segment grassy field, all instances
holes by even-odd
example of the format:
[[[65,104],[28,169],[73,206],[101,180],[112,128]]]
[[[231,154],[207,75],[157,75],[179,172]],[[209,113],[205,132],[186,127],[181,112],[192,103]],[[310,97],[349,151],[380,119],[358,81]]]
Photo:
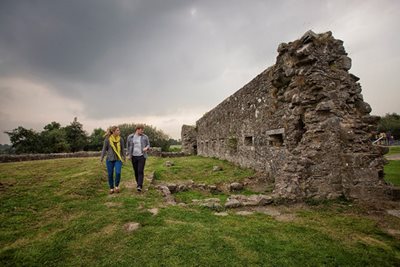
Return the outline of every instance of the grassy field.
[[[390,146],[389,148],[389,152],[385,155],[389,155],[400,154],[400,146]]]
[[[391,160],[388,162],[390,163],[385,166],[385,180],[388,182],[392,183],[393,185],[400,186],[400,161],[398,160]]]
[[[393,184],[393,185],[400,186],[400,161],[396,160],[389,160],[389,164],[385,166],[385,180]],[[400,154],[400,146],[391,146],[390,148],[389,146],[389,151],[387,155],[391,155]]]
[[[268,213],[258,212],[245,216],[236,214],[234,210],[228,210],[228,216],[215,216],[214,211],[194,205],[180,206],[166,206],[160,193],[153,188],[140,194],[135,192],[130,164],[124,165],[122,173],[122,190],[120,194],[109,195],[103,169],[97,158],[63,159],[0,164],[1,215],[0,220],[0,266],[214,266],[400,266],[400,219],[383,212],[373,217],[364,206],[348,202],[326,202],[316,205],[275,205],[268,207]],[[213,183],[238,180],[253,175],[252,171],[236,167],[227,162],[194,157],[172,159],[150,158],[147,163],[146,175],[155,170],[157,182],[193,180],[197,183]],[[228,196],[221,194],[215,195],[194,191],[177,194],[177,199],[189,203],[194,198],[217,197],[224,201]],[[130,222],[140,223],[140,228],[133,232],[126,232],[124,225]],[[213,165],[223,166],[223,170],[217,173],[210,171]],[[176,164],[168,169],[163,165],[166,160],[171,160]],[[158,213],[154,215],[149,211],[153,208],[158,208]]]

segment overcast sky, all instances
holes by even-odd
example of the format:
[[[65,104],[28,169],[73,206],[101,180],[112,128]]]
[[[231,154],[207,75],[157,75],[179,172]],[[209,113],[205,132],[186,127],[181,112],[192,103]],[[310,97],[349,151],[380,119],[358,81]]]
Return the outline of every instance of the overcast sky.
[[[331,30],[335,38],[343,40],[347,52],[352,59],[353,66],[350,72],[360,77],[364,98],[372,107],[372,114],[379,115],[395,112],[400,113],[400,90],[398,83],[400,64],[400,0],[358,1],[310,1],[234,0],[230,1],[148,0],[0,0],[0,143],[9,143],[8,136],[2,132],[21,126],[41,131],[46,124],[55,121],[66,126],[77,116],[89,135],[95,127],[104,129],[111,125],[123,123],[142,123],[151,124],[174,138],[180,138],[181,124],[194,124],[201,116],[240,88],[265,69],[275,63],[279,43],[299,39],[309,28],[318,33]]]

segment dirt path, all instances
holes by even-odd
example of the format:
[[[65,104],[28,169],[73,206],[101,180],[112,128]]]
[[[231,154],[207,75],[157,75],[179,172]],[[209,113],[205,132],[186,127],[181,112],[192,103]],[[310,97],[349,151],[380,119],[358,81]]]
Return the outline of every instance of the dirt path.
[[[393,154],[391,155],[386,156],[385,155],[386,159],[391,160],[400,160],[400,154]]]

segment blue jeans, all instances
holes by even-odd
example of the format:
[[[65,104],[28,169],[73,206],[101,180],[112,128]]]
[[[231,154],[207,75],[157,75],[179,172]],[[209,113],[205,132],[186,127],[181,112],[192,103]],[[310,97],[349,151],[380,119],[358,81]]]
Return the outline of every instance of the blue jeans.
[[[119,160],[113,161],[106,160],[106,164],[108,173],[108,182],[111,190],[112,189],[114,188],[114,178],[113,180],[114,166],[115,168],[115,172],[116,176],[115,181],[115,186],[118,187],[120,182],[122,165],[122,161]]]

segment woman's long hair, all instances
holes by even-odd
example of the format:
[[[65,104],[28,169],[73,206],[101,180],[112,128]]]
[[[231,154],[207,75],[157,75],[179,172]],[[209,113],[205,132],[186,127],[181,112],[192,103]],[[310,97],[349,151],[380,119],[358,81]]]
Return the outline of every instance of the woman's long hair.
[[[104,135],[104,137],[110,138],[109,137],[116,131],[114,130],[118,129],[118,126],[113,126],[109,127]]]

